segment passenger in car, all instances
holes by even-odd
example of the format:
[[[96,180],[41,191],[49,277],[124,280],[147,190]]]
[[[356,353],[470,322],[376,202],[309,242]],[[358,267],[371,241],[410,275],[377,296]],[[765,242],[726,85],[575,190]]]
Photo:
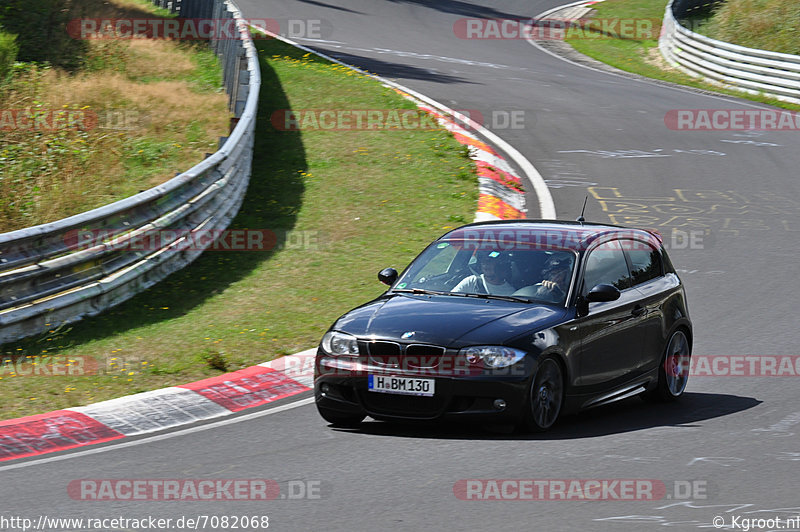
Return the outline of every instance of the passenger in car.
[[[451,292],[457,292],[481,294],[510,295],[517,289],[508,282],[510,271],[507,257],[499,251],[484,251],[477,255],[478,266],[481,272],[479,275],[470,275],[453,288]]]

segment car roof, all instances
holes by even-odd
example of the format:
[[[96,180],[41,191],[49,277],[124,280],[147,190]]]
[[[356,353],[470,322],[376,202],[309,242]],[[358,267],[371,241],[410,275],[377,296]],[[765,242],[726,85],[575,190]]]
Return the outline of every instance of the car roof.
[[[662,241],[661,236],[657,231],[620,226],[611,224],[560,220],[516,219],[514,220],[500,220],[476,222],[451,230],[440,238],[445,240],[474,238],[475,233],[488,236],[488,233],[497,232],[497,238],[509,232],[542,233],[561,232],[569,235],[573,245],[579,243],[581,247],[585,247],[604,236],[613,235],[633,237],[634,236],[651,241],[655,238],[659,246]]]

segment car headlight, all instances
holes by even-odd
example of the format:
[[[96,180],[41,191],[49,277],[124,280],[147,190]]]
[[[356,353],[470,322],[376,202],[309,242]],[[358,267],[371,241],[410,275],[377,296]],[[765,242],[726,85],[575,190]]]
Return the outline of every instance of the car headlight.
[[[521,360],[525,356],[526,352],[516,349],[503,346],[473,346],[462,349],[460,352],[466,359],[469,364],[477,364],[481,362],[488,368],[501,368],[509,366]]]
[[[323,350],[328,353],[335,356],[357,356],[359,352],[356,336],[336,331],[329,331],[324,336],[321,343]]]

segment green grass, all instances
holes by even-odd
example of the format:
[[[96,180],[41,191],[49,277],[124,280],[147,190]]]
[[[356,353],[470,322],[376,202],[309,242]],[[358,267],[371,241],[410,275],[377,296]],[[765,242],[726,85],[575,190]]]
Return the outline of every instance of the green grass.
[[[209,49],[205,43],[193,43],[193,53],[191,58],[196,67],[186,79],[198,92],[219,92],[223,91],[222,69],[219,61],[213,50]]]
[[[800,40],[797,35],[800,28],[800,3],[795,1],[777,0],[728,0],[715,8],[703,32],[713,38],[743,46],[797,55],[800,54]]]
[[[734,96],[789,109],[800,109],[799,106],[761,95],[754,95],[724,88],[714,84],[704,82],[669,66],[659,52],[657,38],[660,32],[660,25],[668,0],[607,0],[593,6],[596,10],[595,18],[604,19],[646,19],[654,21],[653,38],[635,38],[639,35],[611,38],[574,38],[565,40],[578,52],[625,71],[656,79]]]
[[[5,83],[6,79],[14,64],[18,51],[18,46],[16,43],[16,35],[4,32],[1,25],[0,28],[0,88]]]
[[[230,371],[315,346],[334,319],[351,308],[378,295],[386,288],[377,281],[377,272],[387,266],[403,268],[427,243],[451,228],[473,218],[477,197],[476,175],[467,150],[443,130],[278,132],[269,124],[273,111],[289,109],[411,109],[414,105],[373,80],[275,41],[259,41],[263,83],[261,91],[252,177],[247,195],[232,227],[270,230],[290,236],[287,243],[268,252],[206,252],[195,263],[127,302],[99,316],[27,341],[1,346],[2,357],[33,357],[40,355],[95,358],[102,370],[100,375],[76,377],[12,377],[7,370],[0,381],[2,419],[37,413],[192,381]],[[162,155],[146,150],[147,158]]]

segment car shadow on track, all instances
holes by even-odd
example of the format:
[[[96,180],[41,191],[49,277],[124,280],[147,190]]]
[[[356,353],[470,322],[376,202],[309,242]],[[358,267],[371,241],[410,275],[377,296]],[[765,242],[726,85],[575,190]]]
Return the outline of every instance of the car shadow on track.
[[[451,423],[419,423],[411,424],[395,422],[364,421],[358,429],[335,429],[349,432],[383,436],[437,439],[502,440],[558,440],[597,437],[662,427],[696,428],[704,421],[737,413],[755,407],[763,402],[753,398],[723,394],[701,393],[687,393],[676,403],[648,404],[635,397],[618,403],[595,408],[578,414],[564,417],[548,432],[529,434],[514,434],[510,427],[493,427]]]

